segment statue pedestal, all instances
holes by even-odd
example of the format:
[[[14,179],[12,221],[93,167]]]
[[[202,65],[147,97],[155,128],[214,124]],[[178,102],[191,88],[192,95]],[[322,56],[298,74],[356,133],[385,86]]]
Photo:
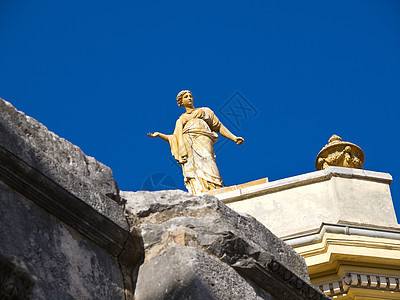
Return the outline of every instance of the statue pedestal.
[[[242,188],[222,193],[216,193],[215,196],[236,211],[250,214],[278,236],[282,237],[318,229],[322,222],[336,223],[343,222],[352,222],[397,227],[397,221],[393,205],[389,186],[392,180],[391,174],[339,167],[329,167],[324,170]]]

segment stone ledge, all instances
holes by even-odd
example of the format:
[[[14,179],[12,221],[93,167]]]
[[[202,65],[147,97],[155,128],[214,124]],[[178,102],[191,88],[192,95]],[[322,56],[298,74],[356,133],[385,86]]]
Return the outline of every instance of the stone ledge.
[[[278,261],[268,258],[268,263],[265,263],[265,257],[259,256],[258,261],[251,259],[246,262],[242,262],[233,266],[236,271],[244,277],[249,279],[278,299],[289,299],[298,300],[311,299],[315,300],[330,299],[321,293],[288,269]]]
[[[48,212],[75,229],[83,235],[97,244],[114,256],[118,256],[123,248],[129,232],[122,228],[81,200],[40,172],[7,150],[0,146],[0,180]]]
[[[340,224],[326,223],[322,223],[320,228],[314,231],[310,231],[282,237],[280,238],[288,244],[293,247],[298,247],[309,244],[321,242],[325,233],[333,233],[351,235],[358,235],[372,237],[400,240],[400,228],[388,227],[378,227],[375,225],[368,226],[359,224],[360,225],[352,224]]]
[[[220,200],[226,203],[243,200],[253,196],[271,193],[293,188],[318,182],[326,181],[334,177],[355,178],[390,184],[393,179],[391,175],[387,173],[340,167],[335,167],[331,166],[324,170],[312,172],[287,178],[265,183],[241,188],[221,193],[214,192],[215,196]]]
[[[262,178],[260,179],[248,182],[241,184],[229,186],[217,189],[211,190],[204,193],[209,194],[213,195],[225,193],[236,190],[240,190],[246,187],[248,187],[262,184],[267,183],[269,182],[268,178]]]
[[[295,246],[295,250],[304,257],[307,263],[309,273],[313,283],[318,283],[336,279],[341,276],[345,272],[350,272],[354,271],[361,272],[366,272],[391,275],[399,275],[400,257],[400,240],[387,237],[367,235],[339,233],[334,232],[332,233],[324,233],[322,240],[303,245]]]

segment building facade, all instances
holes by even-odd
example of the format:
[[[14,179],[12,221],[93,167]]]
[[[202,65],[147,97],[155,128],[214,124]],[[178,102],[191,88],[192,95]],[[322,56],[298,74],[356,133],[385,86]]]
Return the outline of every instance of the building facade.
[[[212,191],[214,195],[235,211],[251,215],[291,246],[306,259],[311,282],[332,299],[400,299],[399,281],[400,277],[400,228],[397,222],[390,191],[390,185],[392,178],[390,174],[345,167],[326,166],[326,168],[310,173],[270,182],[266,179],[245,184]]]

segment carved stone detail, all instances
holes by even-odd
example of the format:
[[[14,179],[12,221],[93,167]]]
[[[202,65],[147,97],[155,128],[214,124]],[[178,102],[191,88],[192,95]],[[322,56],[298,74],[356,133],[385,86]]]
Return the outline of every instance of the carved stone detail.
[[[331,297],[335,296],[336,297],[345,296],[352,287],[360,289],[367,289],[382,290],[389,291],[400,292],[399,282],[400,278],[399,276],[392,276],[375,274],[359,273],[355,273],[346,273],[341,279],[318,284],[314,286],[319,289],[328,296]]]
[[[322,149],[318,154],[316,159],[315,166],[317,170],[321,170],[326,168],[329,166],[335,166],[362,169],[365,160],[365,156],[363,152],[360,147],[356,145],[349,142],[344,142],[340,137],[336,135],[332,135],[327,144]]]
[[[301,280],[298,276],[289,270],[284,266],[278,262],[273,260],[268,264],[268,268],[273,276],[274,277],[279,278],[285,282],[290,286],[291,286],[293,291],[296,291],[296,295],[300,298],[305,299],[311,299],[315,300],[320,299],[326,299],[322,295],[318,293],[309,285],[305,281]],[[278,296],[280,295],[275,295]]]

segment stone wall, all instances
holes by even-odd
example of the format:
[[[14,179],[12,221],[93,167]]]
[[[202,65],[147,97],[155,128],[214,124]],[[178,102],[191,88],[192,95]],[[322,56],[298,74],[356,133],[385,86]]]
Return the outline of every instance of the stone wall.
[[[125,285],[118,258],[128,237],[127,224],[122,207],[116,202],[119,192],[110,168],[85,155],[79,148],[51,132],[43,125],[14,108],[10,103],[0,99],[0,273],[0,299],[84,299],[124,299]]]
[[[99,299],[124,299],[124,286],[117,258],[113,256],[69,226],[50,215],[40,208],[33,202],[15,191],[0,181],[1,206],[0,211],[0,253],[4,260],[10,261],[15,268],[21,268],[26,271],[20,273],[28,275],[33,283],[33,289],[28,287],[23,295],[32,294],[32,299],[93,299],[94,294]],[[2,278],[6,277],[10,280],[10,274],[1,274]],[[21,278],[20,274],[17,278]]]

